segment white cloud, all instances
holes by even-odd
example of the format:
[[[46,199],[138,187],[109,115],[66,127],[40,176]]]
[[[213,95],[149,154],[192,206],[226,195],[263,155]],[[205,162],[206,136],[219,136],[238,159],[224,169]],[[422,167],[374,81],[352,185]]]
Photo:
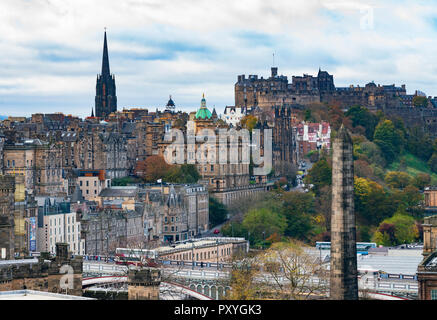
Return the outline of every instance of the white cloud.
[[[111,69],[116,75],[119,109],[132,105],[164,105],[169,94],[173,94],[176,103],[189,108],[197,107],[200,95],[205,91],[209,102],[220,109],[234,103],[233,88],[238,74],[257,74],[268,77],[273,51],[281,73],[290,76],[305,73],[316,73],[319,66],[334,74],[336,85],[363,84],[368,82],[406,84],[409,92],[419,89],[430,95],[437,95],[435,87],[437,66],[436,24],[437,12],[435,1],[295,0],[279,0],[268,2],[260,0],[221,1],[215,0],[131,0],[127,1],[105,0],[88,1],[84,0],[1,0],[0,5],[0,113],[9,112],[31,113],[40,108],[39,112],[52,111],[47,105],[47,97],[51,97],[53,105],[69,105],[71,114],[87,115],[94,102],[95,77],[101,67],[102,35],[104,26],[108,28]],[[361,22],[367,13],[366,8],[372,9],[373,24],[369,30],[363,30]]]

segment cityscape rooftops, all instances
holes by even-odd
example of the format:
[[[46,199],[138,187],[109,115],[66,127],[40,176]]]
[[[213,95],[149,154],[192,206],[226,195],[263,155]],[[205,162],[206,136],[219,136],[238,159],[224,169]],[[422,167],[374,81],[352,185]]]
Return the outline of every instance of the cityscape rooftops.
[[[102,190],[99,196],[102,197],[135,197],[138,193],[139,192],[139,188],[135,186],[128,186],[126,187],[115,187],[107,188]]]

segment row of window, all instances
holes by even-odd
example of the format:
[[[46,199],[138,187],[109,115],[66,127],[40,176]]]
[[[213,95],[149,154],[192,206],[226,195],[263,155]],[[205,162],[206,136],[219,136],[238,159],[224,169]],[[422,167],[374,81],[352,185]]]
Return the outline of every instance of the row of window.
[[[200,252],[198,252],[194,254],[191,252],[177,254],[170,256],[170,259],[174,260],[183,261],[192,260],[194,256],[195,260],[205,260],[217,257],[217,250],[206,251]],[[219,252],[219,254],[220,252],[222,257],[231,255],[231,248],[222,248]]]
[[[61,217],[58,218],[50,219],[50,226],[52,226],[52,221],[54,221],[53,225],[56,226],[57,226],[57,221],[59,226],[60,224],[61,226]],[[67,224],[70,224],[70,222],[74,224],[75,222],[75,216],[73,215],[72,217],[68,216],[67,217]]]

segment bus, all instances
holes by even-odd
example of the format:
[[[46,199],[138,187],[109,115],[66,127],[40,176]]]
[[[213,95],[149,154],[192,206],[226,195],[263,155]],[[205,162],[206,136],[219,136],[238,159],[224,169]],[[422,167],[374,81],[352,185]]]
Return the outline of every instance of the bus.
[[[155,250],[143,249],[135,249],[121,248],[117,248],[115,258],[114,260],[116,264],[121,265],[127,265],[148,266],[153,267],[158,266],[156,262],[158,255]]]
[[[364,254],[364,255],[368,254],[368,250],[371,248],[376,248],[378,244],[374,243],[364,242],[357,242],[356,245],[357,250],[357,254]],[[330,250],[331,248],[331,242],[316,242],[316,249],[323,250]]]

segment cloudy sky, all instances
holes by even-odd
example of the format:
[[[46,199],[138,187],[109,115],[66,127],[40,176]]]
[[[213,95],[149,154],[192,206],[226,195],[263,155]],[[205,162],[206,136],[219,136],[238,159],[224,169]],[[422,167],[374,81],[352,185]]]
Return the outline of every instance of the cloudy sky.
[[[201,95],[205,93],[209,108],[215,106],[221,113],[225,105],[234,105],[234,85],[239,74],[269,76],[274,53],[279,73],[289,76],[306,73],[315,75],[320,67],[334,75],[335,86],[363,85],[371,81],[382,84],[406,84],[408,93],[418,90],[437,97],[437,0],[399,0],[276,0],[267,2],[262,0],[15,0],[0,0],[0,115],[29,115],[36,112],[60,112],[82,116],[88,116],[94,106],[96,76],[101,67],[104,28],[107,27],[111,71],[116,77],[119,110],[125,107],[163,107],[171,94],[181,110],[193,110],[200,105]]]

